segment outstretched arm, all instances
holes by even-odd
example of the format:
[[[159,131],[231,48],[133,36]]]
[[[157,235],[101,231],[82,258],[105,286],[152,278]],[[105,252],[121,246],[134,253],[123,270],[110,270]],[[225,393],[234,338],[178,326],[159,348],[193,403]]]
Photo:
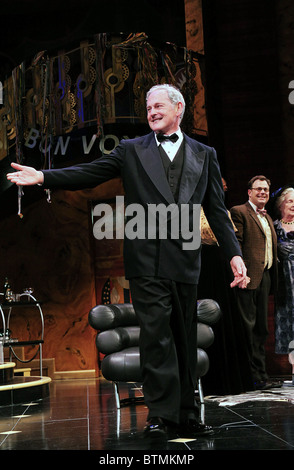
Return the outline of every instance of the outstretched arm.
[[[30,185],[43,184],[44,176],[42,172],[35,169],[31,167],[20,165],[16,163],[12,163],[11,166],[17,171],[7,174],[7,179],[19,186]]]

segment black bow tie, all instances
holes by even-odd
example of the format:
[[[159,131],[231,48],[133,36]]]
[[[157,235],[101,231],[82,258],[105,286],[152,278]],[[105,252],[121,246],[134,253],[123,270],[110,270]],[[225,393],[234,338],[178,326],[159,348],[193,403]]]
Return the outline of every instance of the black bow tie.
[[[161,134],[157,134],[157,140],[160,142],[164,142],[162,141],[168,140],[172,141],[174,144],[178,139],[178,135],[175,133],[169,136]]]

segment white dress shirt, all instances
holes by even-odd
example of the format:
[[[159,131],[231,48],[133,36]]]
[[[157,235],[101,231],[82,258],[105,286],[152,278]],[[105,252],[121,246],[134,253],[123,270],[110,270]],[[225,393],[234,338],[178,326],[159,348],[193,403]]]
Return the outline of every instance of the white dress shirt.
[[[168,140],[162,142],[158,142],[156,134],[155,135],[157,146],[162,145],[162,147],[171,161],[173,161],[174,158],[183,140],[183,135],[181,129],[177,129],[179,130],[175,132],[178,136],[179,137],[177,141],[175,142]]]

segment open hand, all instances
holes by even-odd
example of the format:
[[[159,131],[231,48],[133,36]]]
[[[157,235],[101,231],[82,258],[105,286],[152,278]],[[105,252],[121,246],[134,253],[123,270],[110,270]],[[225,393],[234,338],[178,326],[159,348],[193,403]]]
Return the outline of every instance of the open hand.
[[[31,185],[42,184],[44,180],[43,172],[37,170],[32,167],[25,166],[15,163],[11,163],[11,166],[17,171],[10,173],[6,174],[7,179],[13,183],[19,186],[27,185]]]

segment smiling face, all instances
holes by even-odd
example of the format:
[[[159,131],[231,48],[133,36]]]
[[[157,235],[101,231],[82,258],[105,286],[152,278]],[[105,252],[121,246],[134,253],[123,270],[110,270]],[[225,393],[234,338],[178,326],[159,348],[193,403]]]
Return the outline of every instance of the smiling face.
[[[258,179],[253,182],[252,187],[252,188],[248,190],[249,199],[254,205],[260,209],[263,209],[269,199],[269,186],[267,182],[267,181]]]
[[[179,102],[176,104],[172,103],[170,99],[166,90],[154,90],[150,95],[147,101],[147,117],[150,128],[156,133],[162,133],[168,135],[173,133],[178,130],[179,126],[180,118],[183,108],[183,104]]]
[[[290,221],[294,220],[294,193],[292,190],[285,195],[285,198],[281,206],[281,212],[283,220]]]

